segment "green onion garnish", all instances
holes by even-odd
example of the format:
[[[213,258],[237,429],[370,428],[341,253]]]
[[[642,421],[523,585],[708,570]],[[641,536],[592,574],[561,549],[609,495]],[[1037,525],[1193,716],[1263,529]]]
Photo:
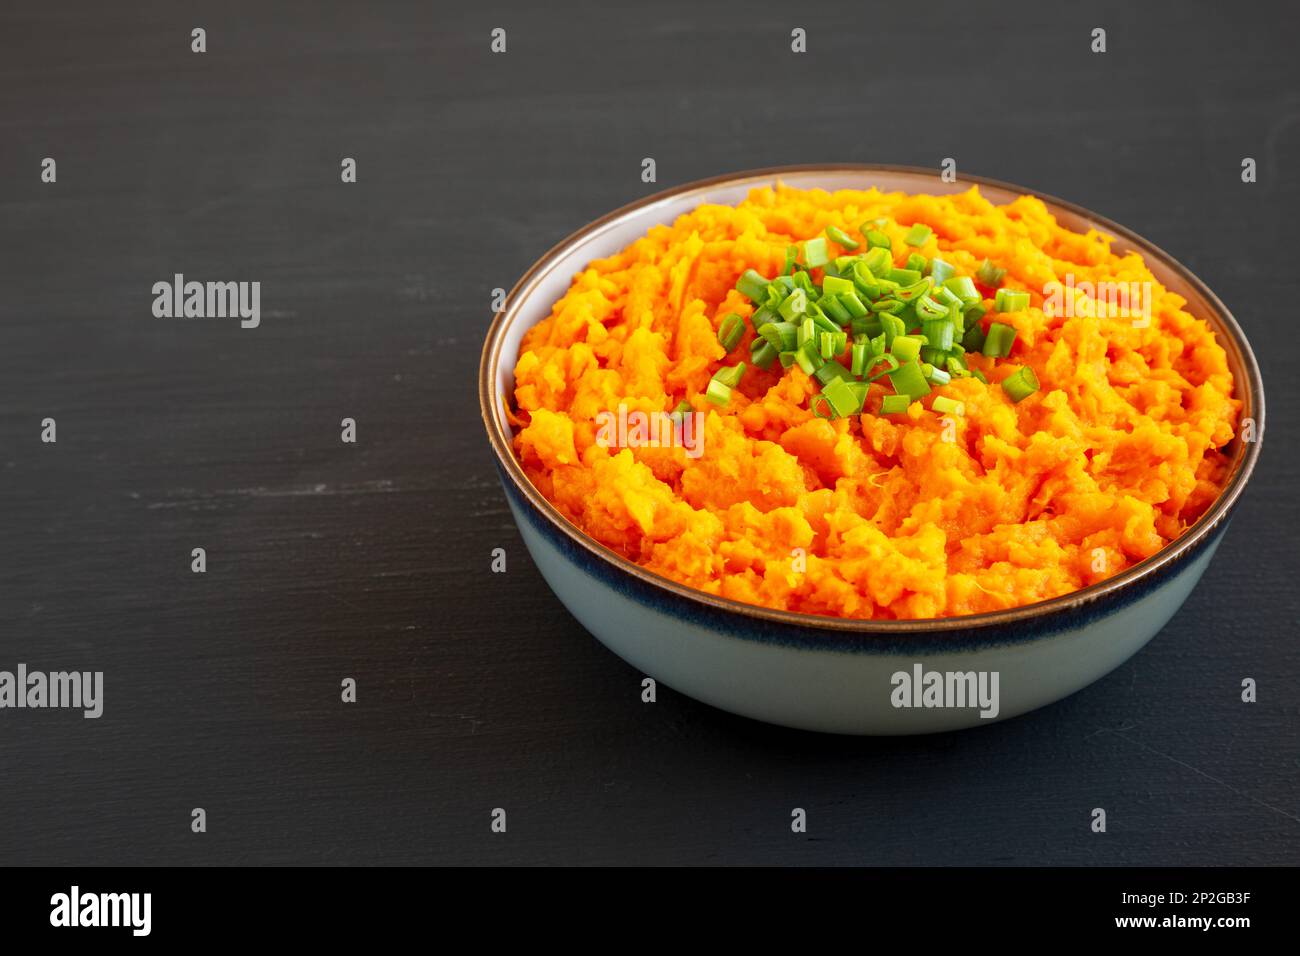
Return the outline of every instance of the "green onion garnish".
[[[853,239],[845,232],[839,228],[833,225],[827,227],[825,231],[829,239],[845,249],[854,250],[858,249],[859,243]]]
[[[911,404],[912,399],[905,395],[898,394],[884,396],[881,405],[880,414],[884,415],[905,413]]]
[[[804,244],[804,264],[809,268],[816,268],[825,265],[829,260],[827,242],[824,236],[806,240]]]
[[[995,288],[999,286],[1006,273],[1006,269],[996,267],[986,258],[977,270],[976,277],[980,283],[989,288]]]
[[[936,256],[930,262],[930,275],[936,285],[943,285],[952,277],[957,273],[955,267],[940,258]]]
[[[737,282],[736,289],[752,301],[758,303],[764,296],[769,285],[768,281],[755,270],[748,268]]]
[[[943,283],[944,287],[952,292],[964,306],[972,306],[981,302],[981,297],[972,279],[968,276],[959,276],[946,279]]]
[[[870,224],[865,222],[860,229],[866,240],[869,249],[879,248],[889,252],[892,248],[892,244],[887,235],[874,229],[865,228]]]
[[[732,389],[715,378],[710,381],[705,394],[706,399],[710,402],[720,407],[724,407],[728,405],[731,399]]]
[[[932,403],[933,410],[945,414],[951,414],[960,417],[964,417],[965,407],[965,403],[945,396],[937,396]]]
[[[837,417],[849,417],[859,412],[862,407],[855,392],[844,379],[837,378],[826,384],[822,390],[822,394],[830,404]]]
[[[751,361],[754,366],[761,369],[768,369],[779,355],[779,349],[769,341],[757,337],[751,344]]]
[[[718,340],[726,352],[732,351],[740,342],[744,335],[745,327],[743,319],[737,313],[728,313],[723,319],[717,334]]]
[[[802,288],[797,288],[780,303],[778,310],[785,320],[792,320],[797,316],[807,312],[807,294]]]
[[[1004,379],[1001,384],[1004,391],[1009,396],[1013,403],[1018,403],[1030,395],[1038,391],[1040,386],[1035,374],[1029,366],[1023,366],[1014,373]]]
[[[1017,330],[1011,326],[1000,323],[991,323],[981,350],[985,356],[1004,358],[1008,356],[1017,334]]]
[[[911,228],[905,238],[905,243],[916,248],[922,246],[931,238],[933,231],[929,226],[922,223],[916,223]]]
[[[743,361],[734,366],[725,366],[717,370],[712,377],[712,380],[719,382],[731,388],[737,387],[740,383],[746,369],[746,363]]]
[[[1008,290],[1005,287],[997,290],[994,302],[994,310],[998,312],[1014,312],[1021,311],[1028,307],[1030,302],[1029,292]]]
[[[897,369],[887,373],[896,393],[902,395],[907,395],[915,399],[922,397],[931,391],[920,366],[917,361],[913,360],[902,363]]]

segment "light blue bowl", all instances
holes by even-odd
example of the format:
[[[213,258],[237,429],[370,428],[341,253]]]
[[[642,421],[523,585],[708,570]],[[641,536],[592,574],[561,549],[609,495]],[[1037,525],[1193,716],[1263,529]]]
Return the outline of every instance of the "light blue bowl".
[[[865,621],[834,619],[755,607],[696,591],[633,564],[575,528],[532,486],[512,454],[506,409],[522,334],[544,318],[587,262],[619,251],[654,225],[667,222],[703,203],[737,203],[756,185],[781,181],[803,188],[870,188],[935,193],[961,192],[977,182],[986,198],[1002,203],[1030,190],[978,177],[944,184],[933,171],[900,167],[836,165],[759,170],[682,186],[633,203],[581,229],[547,253],[516,285],[489,330],[479,371],[480,407],[512,513],[535,564],[562,603],[602,643],[645,674],[684,694],[728,711],[784,726],[835,733],[900,735],[944,731],[990,723],[1035,709],[1078,691],[1120,665],[1148,642],[1180,607],[1206,570],[1257,460],[1264,423],[1263,390],[1257,363],[1237,323],[1223,304],[1190,272],[1154,245],[1115,223],[1063,201],[1038,194],[1062,224],[1080,231],[1093,227],[1116,237],[1115,249],[1138,249],[1159,281],[1188,300],[1189,311],[1211,323],[1227,351],[1245,416],[1254,419],[1256,442],[1234,442],[1232,475],[1218,501],[1185,534],[1154,556],[1102,583],[1050,601],[994,613],[927,621]],[[941,675],[948,694],[934,692],[932,675]],[[929,700],[917,687],[932,687]]]

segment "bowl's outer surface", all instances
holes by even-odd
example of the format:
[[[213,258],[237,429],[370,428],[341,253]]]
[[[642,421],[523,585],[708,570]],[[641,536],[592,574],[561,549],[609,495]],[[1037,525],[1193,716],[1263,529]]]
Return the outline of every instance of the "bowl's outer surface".
[[[854,622],[758,609],[703,595],[637,567],[572,528],[530,484],[510,452],[506,400],[513,390],[513,367],[524,331],[544,318],[586,262],[617,252],[650,229],[707,202],[736,204],[755,186],[780,180],[804,188],[869,188],[936,193],[964,192],[974,181],[993,202],[1005,202],[1029,191],[983,179],[944,184],[932,170],[839,166],[759,171],[681,188],[604,217],[551,250],[512,290],[485,343],[479,386],[482,409],[512,511],[531,556],[560,600],[600,641],[641,671],[681,692],[731,712],[786,726],[837,733],[902,734],[935,732],[989,723],[1051,703],[1089,684],[1124,662],[1156,634],[1184,601],[1210,561],[1258,453],[1258,442],[1238,446],[1233,475],[1220,501],[1188,533],[1148,561],[1104,583],[1055,601],[990,615],[925,622]],[[1263,399],[1257,366],[1231,313],[1194,276],[1157,248],[1112,222],[1051,198],[1042,197],[1061,223],[1080,232],[1092,227],[1116,236],[1115,249],[1138,249],[1159,281],[1188,300],[1189,311],[1210,321],[1221,333],[1245,408],[1263,436]],[[926,671],[998,673],[999,706],[996,717],[981,717],[979,708],[898,708],[891,703],[892,677],[921,663]]]

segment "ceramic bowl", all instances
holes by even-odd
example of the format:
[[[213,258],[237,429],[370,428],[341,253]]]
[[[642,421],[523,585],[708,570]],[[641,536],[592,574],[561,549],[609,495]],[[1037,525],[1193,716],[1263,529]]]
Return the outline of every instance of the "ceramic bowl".
[[[936,732],[987,724],[1031,711],[1082,689],[1125,662],[1162,629],[1204,574],[1256,463],[1260,442],[1234,441],[1232,473],[1218,501],[1185,534],[1155,555],[1108,580],[1059,598],[1004,611],[947,619],[904,621],[843,620],[761,608],[702,593],[639,567],[590,538],[569,522],[533,487],[512,454],[507,409],[521,336],[544,317],[588,261],[613,254],[657,224],[668,223],[702,203],[736,204],[755,186],[781,180],[792,186],[939,193],[963,191],[976,182],[989,200],[1002,203],[1031,190],[977,176],[946,184],[931,170],[884,166],[833,165],[759,170],[692,183],[641,199],[587,225],[547,252],[515,285],[487,333],[479,373],[480,410],[512,513],[532,558],[559,600],[600,642],[640,671],[675,690],[724,710],[788,727],[845,734],[897,735]],[[1138,234],[1077,206],[1037,193],[1062,224],[1079,231],[1095,227],[1116,237],[1115,249],[1138,249],[1159,281],[1187,299],[1189,311],[1211,323],[1227,352],[1245,417],[1254,418],[1257,440],[1264,430],[1264,399],[1258,366],[1240,328],[1223,303],[1187,269]],[[985,704],[972,701],[983,679]]]

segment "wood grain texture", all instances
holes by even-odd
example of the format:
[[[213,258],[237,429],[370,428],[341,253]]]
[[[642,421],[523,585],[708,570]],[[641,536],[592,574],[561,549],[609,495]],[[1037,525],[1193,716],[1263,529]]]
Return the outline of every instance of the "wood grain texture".
[[[1296,550],[1297,352],[1293,318],[1276,308],[1300,295],[1294,260],[1298,68],[1274,8],[1249,4],[1073,5],[939,3],[925,23],[933,49],[953,51],[914,70],[915,11],[843,4],[665,4],[585,16],[555,5],[328,4],[6,4],[0,24],[0,665],[105,670],[105,717],[93,722],[59,712],[0,711],[0,863],[395,863],[1194,864],[1295,863],[1300,844]],[[639,675],[603,649],[570,618],[531,566],[505,506],[477,416],[473,379],[492,287],[507,286],[556,239],[650,189],[743,167],[828,160],[935,164],[951,155],[963,171],[1004,178],[1085,204],[1155,240],[1196,270],[1237,313],[1263,363],[1271,425],[1260,469],[1203,584],[1156,642],[1111,676],[1041,713],[973,732],[914,740],[841,740],[759,726],[662,690],[653,707],[639,702]],[[149,287],[174,274],[262,282],[263,325],[153,319]],[[788,54],[792,25],[809,30],[809,55]],[[1108,27],[1110,53],[1089,54],[1088,31]],[[1088,813],[1101,805],[1110,817],[1105,837],[1088,832]],[[488,54],[491,27],[507,27],[509,53]],[[489,834],[489,811],[508,808],[509,834]],[[639,182],[641,157],[657,158],[659,186]],[[788,832],[793,806],[808,809],[808,836]],[[341,157],[358,158],[358,184],[339,183]],[[1241,157],[1258,158],[1260,182],[1239,182]],[[358,679],[358,704],[338,703],[342,677]],[[358,445],[339,443],[341,417],[358,420]],[[189,53],[191,27],[208,29],[208,54]],[[39,421],[58,419],[58,445],[39,443]],[[207,809],[209,833],[189,833],[190,808]],[[42,157],[58,158],[58,183],[39,183]],[[208,573],[189,573],[189,550],[207,548]],[[495,546],[509,551],[507,575],[487,571]],[[1238,701],[1245,676],[1259,681],[1259,704]],[[996,42],[1017,52],[1004,59],[976,55]]]

